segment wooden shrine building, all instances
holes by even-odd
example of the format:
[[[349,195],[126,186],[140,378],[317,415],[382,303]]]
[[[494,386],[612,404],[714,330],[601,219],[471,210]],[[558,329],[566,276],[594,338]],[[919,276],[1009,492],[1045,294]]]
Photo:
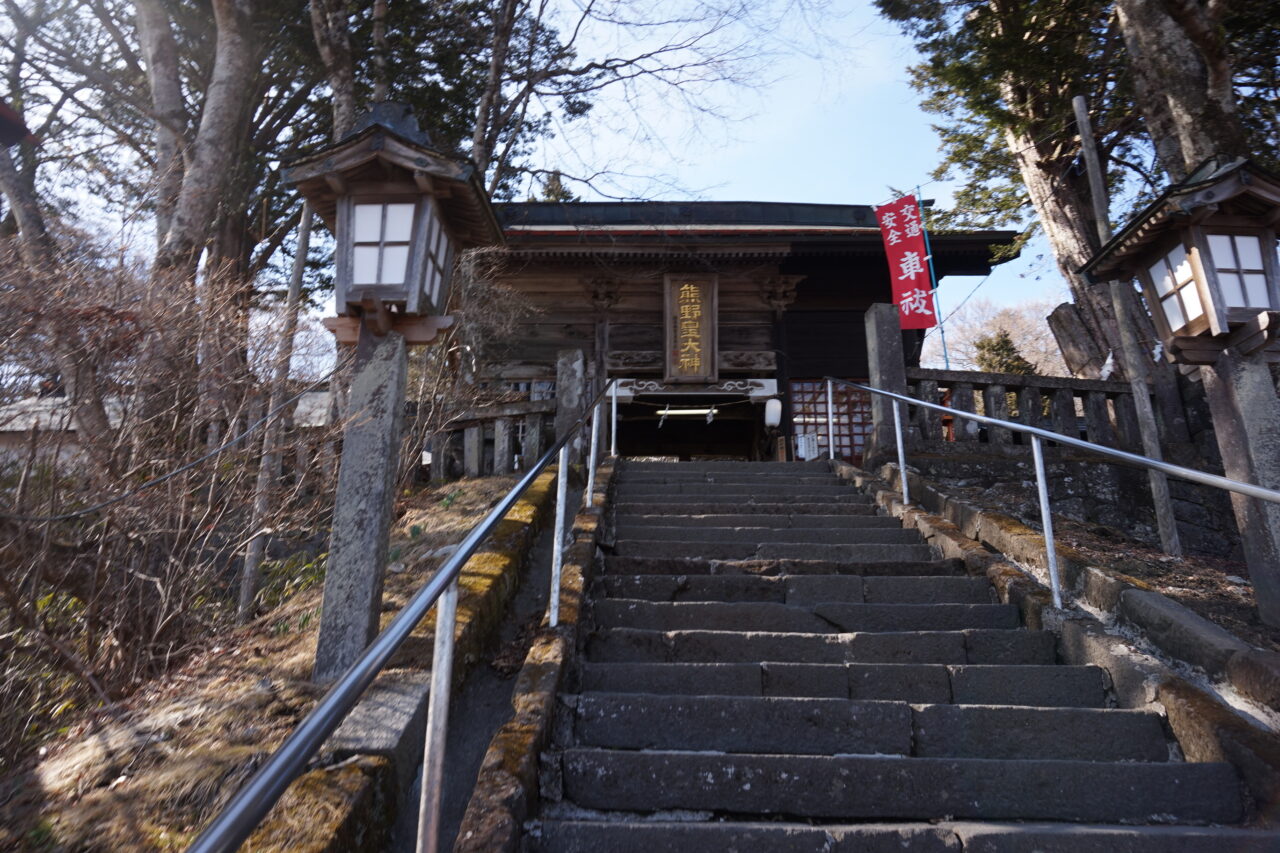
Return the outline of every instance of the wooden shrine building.
[[[871,205],[729,202],[579,202],[575,203],[515,203],[499,206],[507,259],[504,283],[523,294],[537,310],[506,348],[505,359],[487,381],[517,390],[552,393],[559,363],[581,350],[588,396],[608,378],[619,378],[619,451],[624,455],[774,459],[782,446],[793,455],[796,435],[820,433],[825,454],[825,375],[865,381],[868,371],[863,312],[872,303],[891,301],[888,265]],[[988,274],[993,245],[1009,245],[1015,232],[990,231],[933,235],[932,248],[937,276]],[[837,395],[836,453],[846,459],[859,460],[870,418],[868,401],[842,392]],[[775,397],[782,401],[782,420],[778,429],[765,427],[765,402]],[[918,363],[922,332],[905,332],[904,351]]]

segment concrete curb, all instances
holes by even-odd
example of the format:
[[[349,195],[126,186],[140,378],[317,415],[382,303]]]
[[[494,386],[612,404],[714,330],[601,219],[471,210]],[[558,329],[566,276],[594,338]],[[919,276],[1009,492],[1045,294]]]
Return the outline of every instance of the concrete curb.
[[[246,850],[321,853],[384,849],[389,841],[397,802],[411,784],[423,750],[435,617],[433,609],[377,679],[322,749],[320,760],[323,764],[296,779],[245,846]],[[467,561],[459,577],[454,679],[460,681],[498,630],[507,604],[518,586],[521,569],[554,502],[556,473],[549,471],[539,476],[493,531],[485,546]],[[385,623],[394,613],[383,614]]]
[[[566,552],[562,575],[560,624],[553,630],[545,619],[518,675],[512,699],[513,715],[493,738],[484,758],[453,849],[457,853],[513,853],[518,850],[524,821],[535,811],[539,793],[539,756],[551,737],[557,693],[573,653],[586,585],[590,578],[602,529],[600,521],[613,485],[614,465],[609,462],[598,471],[592,508],[577,514],[573,527],[574,541]]]
[[[1045,564],[1044,539],[1011,517],[983,510],[947,495],[913,472],[908,472],[912,498],[931,512],[901,503],[895,464],[882,467],[883,480],[839,461],[832,468],[844,479],[874,493],[878,506],[917,530],[944,556],[963,559],[971,574],[989,577],[1003,603],[1017,604],[1028,628],[1048,628],[1058,636],[1060,656],[1066,663],[1096,665],[1106,670],[1120,707],[1164,710],[1172,732],[1189,762],[1226,761],[1237,767],[1264,818],[1272,816],[1280,802],[1280,742],[1274,734],[1250,722],[1229,706],[1153,658],[1138,652],[1096,619],[1053,610],[1050,589],[1005,557],[1038,567]],[[1163,653],[1226,680],[1243,695],[1280,709],[1280,655],[1257,650],[1140,581],[1103,566],[1086,564],[1084,556],[1070,547],[1057,546],[1065,592],[1072,593],[1138,631]]]

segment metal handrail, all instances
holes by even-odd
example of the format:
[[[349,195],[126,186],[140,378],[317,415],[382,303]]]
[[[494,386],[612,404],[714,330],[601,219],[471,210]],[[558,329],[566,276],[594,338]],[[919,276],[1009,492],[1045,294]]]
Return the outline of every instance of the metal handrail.
[[[189,853],[228,853],[239,848],[359,700],[368,687],[446,590],[456,590],[455,583],[465,564],[520,497],[558,454],[563,462],[568,443],[592,416],[599,417],[599,403],[618,380],[612,378],[573,424],[467,536],[453,554],[403,608],[268,759],[188,848]],[[564,481],[567,471],[562,465],[557,478]],[[557,542],[564,534],[557,530]],[[433,695],[436,676],[433,671]]]
[[[836,383],[892,399],[903,500],[904,504],[910,503],[906,469],[903,433],[899,409],[901,403],[919,406],[988,425],[1031,435],[1048,565],[1055,607],[1062,607],[1056,554],[1041,441],[1046,440],[1092,452],[1133,465],[1162,472],[1167,475],[1280,504],[1280,491],[1274,490],[1131,453],[1037,427],[960,410],[889,391],[834,377],[826,377],[829,389]],[[833,408],[833,398],[829,390],[827,403],[829,419]]]

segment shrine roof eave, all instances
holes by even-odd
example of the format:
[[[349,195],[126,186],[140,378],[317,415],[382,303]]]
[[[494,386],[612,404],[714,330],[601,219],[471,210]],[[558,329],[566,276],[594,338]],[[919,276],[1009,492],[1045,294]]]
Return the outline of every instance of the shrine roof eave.
[[[768,244],[790,246],[797,251],[821,248],[862,251],[870,249],[882,250],[883,242],[878,228],[771,227],[719,225],[715,226],[664,227],[647,226],[562,228],[545,227],[508,227],[504,230],[507,246],[514,251],[542,249],[598,251],[602,247],[619,250],[635,247],[669,246],[682,248],[714,248]],[[973,246],[988,250],[993,246],[1011,246],[1018,237],[1018,232],[1005,230],[933,234],[930,242],[940,248],[957,249]]]
[[[878,229],[834,230],[794,230],[764,229],[723,231],[637,231],[576,230],[569,232],[507,230],[505,252],[514,258],[527,261],[597,261],[648,263],[658,261],[703,260],[751,260],[774,259],[780,262],[795,259],[830,257],[884,258],[884,248]],[[1019,233],[1014,231],[984,231],[932,235],[931,246],[940,275],[980,275],[989,273],[993,266],[1017,255],[992,262],[993,248],[1013,245]]]

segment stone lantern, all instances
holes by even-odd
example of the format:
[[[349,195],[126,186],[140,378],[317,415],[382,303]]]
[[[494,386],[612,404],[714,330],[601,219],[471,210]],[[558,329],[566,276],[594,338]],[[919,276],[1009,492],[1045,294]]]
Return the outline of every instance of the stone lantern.
[[[446,309],[455,255],[461,249],[502,242],[500,229],[472,162],[438,152],[404,105],[383,102],[364,115],[342,141],[291,162],[286,175],[335,236],[335,300],[338,319],[326,322],[342,343],[354,343],[360,317],[375,324],[375,333],[393,329],[404,334],[408,343],[425,343],[451,321],[440,319]]]
[[[430,343],[453,319],[442,314],[447,308],[455,254],[465,248],[502,243],[502,234],[472,162],[437,151],[404,105],[382,102],[361,118],[340,142],[293,161],[286,175],[335,236],[335,316],[324,323],[354,355],[313,679],[322,683],[338,678],[359,656],[378,631],[405,404],[407,369],[406,346]]]
[[[1243,159],[1225,163],[1212,159],[1198,167],[1185,181],[1173,186],[1118,232],[1082,270],[1095,282],[1127,278],[1139,281],[1154,323],[1163,341],[1165,356],[1190,375],[1199,374],[1213,418],[1214,431],[1227,477],[1280,491],[1280,404],[1268,362],[1280,361],[1280,266],[1277,259],[1277,227],[1280,223],[1280,178]],[[1280,626],[1280,504],[1231,492],[1232,503],[1261,618],[1269,625]]]
[[[1186,365],[1211,365],[1228,346],[1243,356],[1266,351],[1267,360],[1280,360],[1275,339],[1280,317],[1272,313],[1280,310],[1280,269],[1277,262],[1276,224],[1280,219],[1280,178],[1242,159],[1224,165],[1210,159],[1182,182],[1170,188],[1128,224],[1083,268],[1093,282],[1132,278],[1139,283],[1169,361]]]

